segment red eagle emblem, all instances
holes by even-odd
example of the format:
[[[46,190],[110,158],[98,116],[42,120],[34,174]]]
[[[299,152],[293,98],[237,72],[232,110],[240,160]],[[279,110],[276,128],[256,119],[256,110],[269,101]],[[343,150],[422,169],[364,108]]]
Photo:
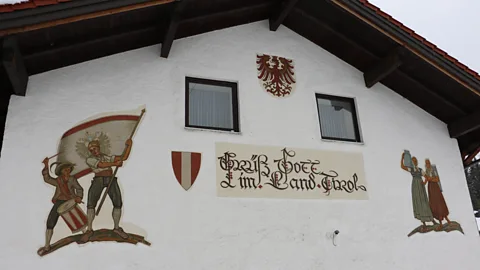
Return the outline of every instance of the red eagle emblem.
[[[295,87],[296,79],[295,77],[293,60],[288,59],[281,57],[269,55],[263,54],[265,55],[257,55],[257,61],[258,78],[262,86],[266,91],[274,96],[279,97],[284,97],[291,94]]]

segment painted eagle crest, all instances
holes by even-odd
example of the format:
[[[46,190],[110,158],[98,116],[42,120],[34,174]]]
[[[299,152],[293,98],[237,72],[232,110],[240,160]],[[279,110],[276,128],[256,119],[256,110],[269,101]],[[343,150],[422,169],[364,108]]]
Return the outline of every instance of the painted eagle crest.
[[[263,54],[264,55],[257,55],[257,62],[258,78],[262,87],[269,93],[277,97],[284,97],[290,95],[295,88],[296,80],[295,76],[293,60],[282,57]]]
[[[95,132],[94,134],[87,132],[86,131],[85,137],[79,139],[76,143],[76,149],[75,149],[78,155],[84,159],[85,159],[91,156],[91,154],[89,150],[88,149],[88,144],[92,141],[98,141],[100,145],[100,151],[105,154],[109,155],[110,154],[111,146],[110,138],[109,138],[108,134],[107,134],[103,132]]]

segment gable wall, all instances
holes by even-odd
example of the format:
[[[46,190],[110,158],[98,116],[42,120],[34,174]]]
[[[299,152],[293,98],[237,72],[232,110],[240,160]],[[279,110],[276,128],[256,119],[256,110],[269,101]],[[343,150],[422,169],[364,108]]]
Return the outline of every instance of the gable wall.
[[[446,125],[379,83],[369,90],[364,87],[362,73],[283,26],[276,32],[270,32],[266,21],[255,23],[175,41],[168,60],[159,57],[159,46],[148,47],[48,72],[31,77],[27,97],[11,97],[0,164],[0,228],[4,234],[0,243],[0,269],[22,269],[34,265],[39,269],[85,269],[90,266],[95,269],[398,269],[450,269],[461,265],[463,269],[474,269],[480,239],[473,214],[456,140],[449,139]],[[101,112],[133,109],[146,104],[147,113],[135,137],[131,156],[118,174],[124,201],[123,225],[136,233],[145,233],[152,246],[100,243],[78,246],[74,243],[40,259],[35,251],[44,244],[45,221],[51,206],[52,187],[45,184],[41,178],[42,158],[55,154],[60,135],[81,120]],[[327,150],[358,152],[363,154],[370,199],[366,201],[219,198],[216,194],[215,161],[215,141]],[[240,134],[184,129],[185,76],[190,76],[239,82]],[[405,148],[418,157],[422,168],[426,157],[431,158],[440,171],[445,197],[453,220],[461,224],[465,232],[417,234],[408,239],[407,234],[421,223],[413,218],[411,192],[411,176],[400,168],[400,157]],[[364,144],[330,142],[321,140],[315,97],[315,93],[355,97]],[[286,99],[276,99],[263,92],[256,77],[255,53],[280,55],[294,60],[297,80],[297,91]],[[194,186],[187,192],[180,187],[171,169],[171,151],[202,152],[201,170]],[[52,243],[69,232],[60,218]],[[110,225],[111,202],[106,199],[103,221]],[[341,231],[335,247],[326,235],[335,230]],[[78,180],[87,191],[91,176]]]

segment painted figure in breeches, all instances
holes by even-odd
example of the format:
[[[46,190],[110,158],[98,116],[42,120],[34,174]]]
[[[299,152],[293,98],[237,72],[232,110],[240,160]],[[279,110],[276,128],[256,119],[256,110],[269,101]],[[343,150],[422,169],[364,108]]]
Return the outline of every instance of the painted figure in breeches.
[[[116,177],[113,177],[113,166],[121,167],[126,159],[128,159],[132,145],[132,140],[130,139],[126,141],[126,148],[124,154],[120,156],[110,156],[106,155],[100,151],[100,145],[99,141],[93,141],[88,144],[88,150],[92,153],[90,157],[86,159],[86,162],[95,174],[88,192],[87,210],[88,228],[82,238],[83,243],[87,241],[93,233],[92,225],[95,215],[95,209],[100,198],[104,188],[108,187],[111,180],[112,182],[108,193],[113,205],[112,217],[114,222],[114,232],[124,239],[129,237],[119,225],[121,217],[121,213],[123,204],[121,192]]]
[[[42,172],[43,178],[45,182],[55,187],[55,192],[52,201],[54,204],[48,216],[45,244],[42,252],[50,250],[50,242],[53,235],[53,230],[57,223],[59,218],[58,209],[61,205],[69,200],[74,199],[76,203],[81,203],[83,196],[83,189],[74,176],[70,175],[75,165],[67,162],[55,162],[50,166],[57,165],[55,172],[57,178],[50,177],[48,166],[49,158],[45,158],[43,161],[44,165]]]

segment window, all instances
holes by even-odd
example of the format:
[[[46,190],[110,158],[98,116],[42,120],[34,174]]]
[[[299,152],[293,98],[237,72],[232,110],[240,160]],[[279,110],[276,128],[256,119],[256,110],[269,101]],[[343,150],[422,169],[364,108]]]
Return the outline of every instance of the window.
[[[323,139],[357,142],[361,141],[354,100],[350,98],[339,97],[320,94],[316,94],[318,112],[320,121],[321,135]]]
[[[239,132],[238,115],[237,83],[186,77],[186,118],[185,122],[186,127],[190,127]]]

